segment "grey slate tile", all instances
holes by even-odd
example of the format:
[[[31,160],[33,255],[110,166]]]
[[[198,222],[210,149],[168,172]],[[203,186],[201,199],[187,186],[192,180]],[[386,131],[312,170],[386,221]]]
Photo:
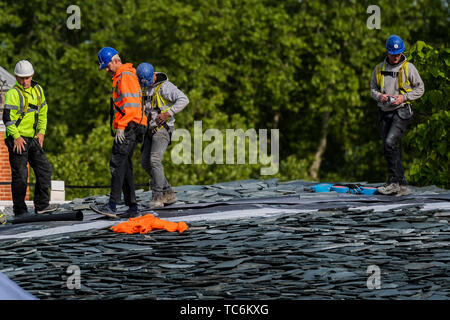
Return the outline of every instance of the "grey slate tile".
[[[171,264],[165,263],[163,264],[159,264],[162,268],[175,269],[183,269],[190,268],[196,266],[193,264]]]

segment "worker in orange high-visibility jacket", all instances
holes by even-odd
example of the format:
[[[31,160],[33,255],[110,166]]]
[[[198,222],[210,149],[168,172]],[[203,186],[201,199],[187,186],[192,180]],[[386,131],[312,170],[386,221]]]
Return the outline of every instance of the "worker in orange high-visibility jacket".
[[[135,217],[139,216],[135,193],[132,162],[132,156],[138,142],[142,141],[143,134],[146,128],[147,118],[143,110],[141,102],[141,89],[136,75],[136,71],[130,63],[122,63],[121,59],[118,53],[114,48],[106,47],[99,51],[98,58],[101,69],[105,69],[113,78],[110,117],[111,133],[114,138],[112,152],[110,160],[111,182],[111,190],[108,204],[95,208],[98,210],[107,213],[116,213],[116,206],[121,200],[121,194],[123,190],[125,204],[129,207],[127,214],[128,217]]]
[[[114,109],[113,128],[115,129],[124,130],[130,122],[134,122],[138,124],[142,124],[146,125],[146,117],[143,112],[141,101],[141,89],[136,75],[136,71],[130,63],[121,64],[120,61],[113,78],[112,100]],[[111,74],[110,68],[106,67]]]

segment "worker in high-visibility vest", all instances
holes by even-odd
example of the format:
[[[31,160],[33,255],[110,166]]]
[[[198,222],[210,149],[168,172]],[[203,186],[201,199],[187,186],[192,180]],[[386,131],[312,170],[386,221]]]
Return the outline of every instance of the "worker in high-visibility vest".
[[[162,163],[164,153],[171,141],[171,136],[174,130],[175,115],[185,108],[189,101],[186,95],[171,82],[166,74],[161,72],[154,72],[154,67],[148,63],[141,63],[137,69],[137,74],[143,93],[143,103],[148,119],[148,124],[142,147],[142,159],[141,163],[143,167],[150,175],[150,184],[152,192],[152,199],[150,203],[150,208],[159,208],[177,201],[174,191],[165,176]]]
[[[36,182],[34,194],[34,211],[38,214],[52,212],[56,210],[59,206],[49,203],[52,172],[52,167],[45,154],[43,147],[47,124],[47,117],[48,107],[42,87],[33,80],[34,68],[28,60],[21,60],[16,65],[14,71],[17,83],[5,95],[5,107],[3,118],[6,128],[5,143],[8,148],[12,179],[11,180],[11,188],[13,200],[13,211],[16,217],[22,217],[30,215],[25,200],[27,187],[28,173],[27,163],[33,168],[36,178]]]
[[[373,98],[378,102],[383,152],[388,165],[389,177],[387,183],[377,189],[379,193],[387,195],[395,195],[399,196],[411,194],[411,190],[407,187],[408,183],[404,175],[404,169],[401,160],[401,139],[403,135],[408,128],[412,120],[413,112],[411,105],[411,101],[418,99],[424,94],[424,84],[415,66],[407,60],[403,53],[405,50],[405,45],[402,39],[396,35],[391,35],[386,42],[386,47],[387,55],[383,62],[377,65],[373,71],[370,85]]]
[[[111,75],[113,80],[112,87],[112,96],[110,100],[110,115],[111,133],[114,137],[114,139],[110,161],[111,183],[111,189],[109,201],[106,205],[95,208],[99,211],[114,215],[117,211],[117,206],[121,201],[121,195],[123,191],[125,205],[129,206],[126,216],[131,217],[135,217],[139,216],[138,208],[135,194],[135,190],[133,174],[132,156],[138,142],[140,142],[145,131],[147,123],[147,118],[142,108],[141,99],[142,94],[136,73],[136,71],[130,63],[122,63],[118,51],[110,47],[104,47],[98,53],[98,59],[101,70],[105,70]]]

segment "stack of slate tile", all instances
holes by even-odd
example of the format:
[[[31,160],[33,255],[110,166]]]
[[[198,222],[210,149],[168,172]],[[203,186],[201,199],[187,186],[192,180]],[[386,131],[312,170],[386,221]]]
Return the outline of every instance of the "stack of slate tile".
[[[450,229],[448,225],[450,209],[444,206],[425,210],[423,203],[403,206],[372,210],[329,205],[312,211],[289,212],[271,216],[218,220],[197,220],[189,223],[189,230],[181,234],[156,231],[145,234],[117,234],[108,229],[99,229],[35,238],[1,240],[0,270],[24,289],[41,299],[310,299],[450,299]],[[282,183],[275,180],[250,180],[204,186],[177,186],[178,205],[261,199],[268,197],[296,197],[302,199],[332,199],[332,194],[311,194],[303,190],[313,183],[301,181]],[[90,216],[89,203],[107,201],[107,195],[74,200],[66,209],[76,207]],[[425,189],[415,188],[415,194],[448,194],[448,191],[433,187]],[[137,192],[138,199],[143,206],[150,198],[150,192]],[[380,272],[376,288],[371,286],[374,274],[369,271],[375,269]],[[79,270],[79,282],[74,282],[73,268]],[[29,226],[34,229],[43,225]]]

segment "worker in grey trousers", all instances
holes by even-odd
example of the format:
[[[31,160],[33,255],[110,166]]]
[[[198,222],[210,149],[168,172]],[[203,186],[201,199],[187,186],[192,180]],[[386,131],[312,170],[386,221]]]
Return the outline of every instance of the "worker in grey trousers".
[[[153,208],[158,208],[162,207],[166,204],[171,204],[177,201],[174,191],[165,176],[162,161],[165,152],[168,146],[171,142],[171,136],[174,131],[175,115],[185,108],[189,101],[186,95],[168,80],[167,74],[160,72],[154,72],[153,66],[148,63],[141,63],[137,69],[137,74],[143,94],[143,103],[148,120],[148,124],[142,147],[142,155],[141,162],[142,166],[150,176],[150,184],[152,192],[152,199],[149,206]]]

